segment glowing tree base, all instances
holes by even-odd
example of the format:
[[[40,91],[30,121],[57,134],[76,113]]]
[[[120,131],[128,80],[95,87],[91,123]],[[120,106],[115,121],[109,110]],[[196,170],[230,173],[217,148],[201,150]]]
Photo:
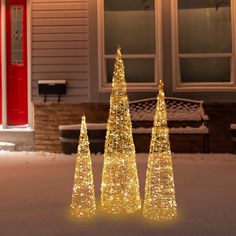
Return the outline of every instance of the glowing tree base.
[[[172,164],[169,160],[170,156],[170,153],[160,155],[149,155],[149,170],[147,174],[147,179],[151,180],[147,186],[146,191],[144,203],[143,213],[144,217],[149,219],[156,220],[171,220],[177,216],[177,211],[175,199],[175,192],[173,188],[173,175]],[[162,168],[159,166],[163,166]],[[168,166],[170,167],[163,167]]]
[[[166,209],[161,206],[160,208],[162,209],[156,209],[156,208],[152,210],[146,211],[145,210],[144,217],[148,219],[161,221],[170,220],[176,218],[177,214],[176,212],[176,208],[175,207],[171,209],[167,207]]]
[[[103,178],[102,190],[103,192],[101,201],[103,210],[108,213],[117,214],[130,214],[135,212],[141,208],[141,201],[136,188],[137,186],[137,180],[131,176],[136,176],[137,172],[133,169],[133,165],[134,155],[120,154],[117,153],[108,157],[107,158],[107,163],[109,163],[108,167],[105,166],[105,170],[103,171],[107,174]]]

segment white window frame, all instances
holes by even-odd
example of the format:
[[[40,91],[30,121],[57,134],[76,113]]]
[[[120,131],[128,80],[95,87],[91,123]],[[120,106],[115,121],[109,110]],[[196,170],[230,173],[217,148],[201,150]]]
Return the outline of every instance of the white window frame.
[[[236,0],[231,0],[231,24],[232,46],[232,53],[209,53],[203,54],[199,53],[193,54],[181,54],[179,53],[178,16],[178,0],[171,0],[171,15],[172,37],[172,63],[173,73],[172,77],[173,81],[173,89],[175,92],[206,91],[231,91],[229,90],[236,91],[236,80],[235,76],[236,64],[235,66],[236,60],[235,56],[236,38],[236,32],[235,28],[236,26],[235,22],[236,18]],[[224,57],[231,58],[230,63],[230,82],[193,82],[195,83],[187,82],[181,82],[180,67],[179,58],[215,58]]]
[[[155,43],[156,50],[155,54],[136,54],[128,55],[130,54],[123,55],[123,58],[154,58],[154,82],[146,83],[127,83],[127,89],[130,91],[156,91],[158,85],[158,81],[163,78],[162,63],[162,29],[161,4],[161,0],[154,0],[155,4],[155,30],[156,45]],[[106,61],[104,61],[108,58],[115,58],[115,53],[113,55],[105,55],[105,42],[104,35],[105,31],[104,26],[104,0],[98,0],[98,59],[99,81],[99,92],[110,92],[112,87],[111,83],[107,83],[106,68]]]

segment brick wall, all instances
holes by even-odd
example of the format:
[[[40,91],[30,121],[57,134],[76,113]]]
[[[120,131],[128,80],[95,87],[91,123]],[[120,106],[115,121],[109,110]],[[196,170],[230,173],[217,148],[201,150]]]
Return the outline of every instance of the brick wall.
[[[34,104],[34,119],[35,123],[34,127],[35,131],[35,151],[61,152],[61,147],[59,139],[59,133],[58,126],[65,124],[76,124],[80,123],[80,120],[83,113],[87,116],[87,122],[107,122],[109,105],[105,104],[85,103],[83,104],[78,104],[74,105],[66,104],[54,104],[50,105],[42,104]],[[210,143],[210,152],[233,152],[233,144],[231,140],[230,129],[230,123],[236,123],[236,103],[218,104],[220,103],[215,104],[206,104],[205,107],[206,112],[210,117],[208,126],[210,131],[209,139]],[[195,152],[202,152],[202,141],[200,137],[194,137],[190,140],[183,137],[176,137],[170,141],[174,145],[173,150],[177,150],[184,151],[188,145],[188,152],[192,151]],[[136,141],[140,147],[147,145],[147,139],[143,140]]]
[[[34,132],[35,146],[35,151],[61,152],[61,147],[59,139],[59,131],[58,129],[59,125],[72,124],[79,124],[81,121],[81,117],[84,113],[87,118],[87,122],[107,122],[108,106],[105,104],[93,104],[85,103],[83,104],[54,104],[50,105],[42,104],[34,104],[34,126],[35,134]]]

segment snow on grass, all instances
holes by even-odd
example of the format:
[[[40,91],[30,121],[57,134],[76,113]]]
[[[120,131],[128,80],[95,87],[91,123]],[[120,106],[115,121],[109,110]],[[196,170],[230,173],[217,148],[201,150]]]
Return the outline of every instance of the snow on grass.
[[[70,206],[74,177],[76,154],[69,155],[41,152],[16,152],[0,151],[0,236],[7,236],[88,236],[121,236],[154,236],[158,235],[165,236],[217,236],[236,236],[235,222],[236,216],[236,190],[235,186],[236,176],[236,155],[230,154],[185,154],[173,153],[173,162],[177,203],[178,207],[178,219],[165,225],[156,222],[150,222],[144,219],[141,210],[136,214],[123,218],[110,217],[103,214],[99,210],[95,218],[85,221],[72,221],[68,216],[68,210]],[[93,173],[98,210],[99,204],[103,158],[101,154],[91,154],[93,165]],[[147,160],[148,154],[137,154],[136,156],[141,195],[143,200]]]

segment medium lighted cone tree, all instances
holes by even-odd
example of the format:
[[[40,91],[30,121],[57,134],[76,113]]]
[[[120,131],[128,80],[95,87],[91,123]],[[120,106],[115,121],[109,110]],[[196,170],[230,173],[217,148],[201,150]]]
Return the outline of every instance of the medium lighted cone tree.
[[[135,148],[132,135],[132,127],[129,109],[129,105],[126,88],[124,66],[121,54],[121,49],[118,47],[113,75],[112,92],[110,99],[110,107],[105,144],[104,157],[104,162],[102,178],[101,195],[101,204],[104,211],[114,214],[132,213],[141,208],[141,203],[139,185],[135,155]]]
[[[92,168],[92,164],[90,156],[89,142],[87,132],[86,119],[84,115],[82,118],[81,125],[79,141],[77,158],[76,165],[74,180],[74,184],[72,196],[71,210],[71,214],[76,217],[89,217],[95,215],[96,206],[94,186]]]
[[[157,103],[152,131],[152,135],[151,140],[146,177],[145,194],[143,211],[144,217],[154,220],[167,220],[176,217],[177,213],[174,183],[172,161],[169,138],[169,130],[167,126],[167,114],[165,102],[165,97],[163,89],[163,84],[160,80],[159,93],[157,99]]]

